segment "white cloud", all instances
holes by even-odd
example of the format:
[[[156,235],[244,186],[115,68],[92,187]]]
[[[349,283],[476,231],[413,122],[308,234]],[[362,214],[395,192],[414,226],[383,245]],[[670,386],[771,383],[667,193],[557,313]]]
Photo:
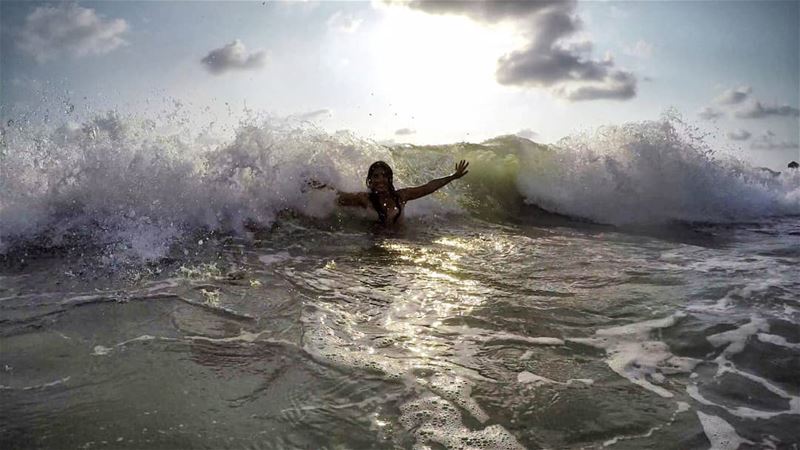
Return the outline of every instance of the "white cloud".
[[[780,140],[772,130],[767,130],[766,132],[753,140],[751,144],[751,148],[761,150],[791,150],[800,148],[799,142],[791,142],[787,140]]]
[[[536,139],[538,137],[538,133],[528,128],[521,130],[514,134],[516,135],[516,136],[532,140]]]
[[[352,33],[356,32],[362,23],[363,19],[358,18],[351,14],[337,11],[328,19],[327,23],[330,28],[335,31],[345,33]]]
[[[240,70],[257,69],[262,67],[266,64],[267,56],[266,51],[259,51],[248,54],[247,50],[242,42],[238,38],[231,43],[211,51],[201,61],[207,69],[213,74],[221,74],[227,71],[236,70]]]
[[[27,16],[17,36],[17,45],[19,49],[35,58],[40,63],[53,59],[64,54],[76,57],[105,54],[127,43],[121,36],[128,30],[128,25],[124,19],[108,19],[96,14],[94,9],[85,8],[73,3],[60,3],[60,4],[40,6]]]
[[[720,96],[715,99],[716,104],[727,105],[740,104],[747,98],[752,91],[752,88],[749,86],[739,86],[739,87],[728,89],[723,92]]]
[[[644,59],[652,57],[653,53],[653,45],[645,41],[640,39],[635,44],[625,47],[625,53],[629,55]]]
[[[401,136],[402,135],[411,135],[416,133],[416,130],[409,128],[402,128],[395,131],[395,135]]]
[[[800,110],[785,104],[781,106],[776,105],[765,105],[758,101],[754,101],[734,113],[737,118],[744,118],[748,119],[763,118],[771,116],[796,117],[800,117]]]
[[[751,137],[751,133],[746,130],[742,129],[737,129],[739,130],[729,131],[727,134],[728,139],[732,140],[741,141],[747,140]]]
[[[705,120],[714,120],[719,118],[725,115],[720,111],[714,108],[710,107],[705,107],[697,113],[699,117]]]
[[[591,41],[569,42],[581,30],[582,22],[575,13],[576,5],[575,0],[557,1],[454,1],[414,0],[407,2],[387,1],[391,3],[398,3],[433,14],[452,14],[463,15],[482,23],[512,22],[527,42],[525,46],[500,57],[497,64],[496,79],[500,84],[528,87],[550,88],[552,93],[572,101],[582,100],[611,99],[623,100],[635,97],[637,80],[633,73],[616,68],[614,62],[608,55],[599,61],[590,57]]]

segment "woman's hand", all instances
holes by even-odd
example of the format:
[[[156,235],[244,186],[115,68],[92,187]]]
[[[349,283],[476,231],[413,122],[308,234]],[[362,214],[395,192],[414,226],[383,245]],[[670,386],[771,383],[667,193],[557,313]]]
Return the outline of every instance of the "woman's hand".
[[[300,192],[305,193],[312,189],[318,190],[325,189],[333,190],[334,189],[326,184],[319,181],[315,179],[311,178],[305,180]]]
[[[461,160],[460,162],[456,164],[455,169],[455,173],[451,176],[455,179],[461,178],[462,177],[468,173],[467,166],[468,168],[469,163],[464,160]]]

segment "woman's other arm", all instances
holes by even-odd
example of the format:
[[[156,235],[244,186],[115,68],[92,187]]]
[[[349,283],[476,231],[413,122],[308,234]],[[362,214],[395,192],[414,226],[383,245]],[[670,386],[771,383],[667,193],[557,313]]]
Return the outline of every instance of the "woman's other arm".
[[[337,191],[337,197],[336,201],[339,206],[346,206],[368,208],[369,206],[369,201],[368,194],[363,192],[355,193],[351,193],[341,192]]]
[[[313,179],[311,179],[306,182],[306,187],[302,189],[303,192],[307,192],[308,188],[319,190],[333,190],[337,193],[336,201],[338,205],[343,206],[361,207],[366,208],[369,206],[369,201],[368,194],[362,192],[358,193],[353,193],[341,192],[326,184]]]

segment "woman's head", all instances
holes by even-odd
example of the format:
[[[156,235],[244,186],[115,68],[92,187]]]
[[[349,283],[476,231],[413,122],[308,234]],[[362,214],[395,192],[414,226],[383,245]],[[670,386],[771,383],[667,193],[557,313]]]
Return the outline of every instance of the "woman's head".
[[[394,192],[395,190],[393,184],[393,172],[390,166],[385,161],[376,161],[369,167],[366,182],[367,188],[372,192]]]
[[[387,205],[379,199],[380,194],[390,194],[393,199],[398,212],[394,217],[393,222],[397,222],[402,212],[402,204],[393,184],[393,173],[391,168],[386,162],[378,161],[369,166],[366,182],[367,187],[369,190],[369,197],[374,209],[378,214],[380,222],[386,226],[388,216]]]

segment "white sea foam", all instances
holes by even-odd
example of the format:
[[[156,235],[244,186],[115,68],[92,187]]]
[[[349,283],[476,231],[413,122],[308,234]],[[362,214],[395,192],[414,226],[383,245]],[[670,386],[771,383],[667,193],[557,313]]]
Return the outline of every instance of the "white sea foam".
[[[788,342],[785,338],[781,336],[763,333],[758,333],[757,336],[760,341],[768,343],[790,349],[796,350],[800,350],[800,343],[796,343]]]
[[[718,359],[727,359],[743,350],[749,337],[757,334],[761,332],[769,330],[769,326],[765,318],[753,315],[750,321],[735,329],[708,336],[707,340],[716,347],[727,345]]]
[[[589,345],[604,349],[608,355],[606,362],[612,370],[630,381],[665,398],[672,398],[674,394],[662,386],[666,381],[665,375],[690,372],[700,361],[692,358],[674,356],[665,343],[651,339],[650,335],[653,330],[671,327],[680,319],[686,315],[682,311],[667,317],[598,330],[593,338],[572,338],[567,341]]]
[[[594,380],[590,379],[569,379],[565,382],[561,382],[554,380],[526,371],[523,371],[518,374],[517,379],[518,383],[530,383],[538,386],[548,384],[565,385],[569,386],[570,385],[582,384],[588,386],[594,385]]]
[[[746,419],[770,419],[774,417],[786,414],[793,415],[800,415],[800,402],[797,397],[793,397],[790,403],[790,409],[783,411],[767,411],[757,410],[753,408],[745,407],[732,407],[714,402],[704,396],[700,391],[697,385],[690,385],[686,387],[686,391],[692,399],[704,405],[720,407],[729,413],[735,416]]]
[[[453,326],[441,325],[437,329],[459,335],[466,339],[492,344],[504,342],[517,342],[526,343],[538,346],[560,346],[565,344],[565,340],[554,337],[548,337],[540,336],[532,337],[506,332],[499,332],[485,329],[463,326],[457,327]]]
[[[111,353],[113,349],[111,348],[100,345],[98,345],[93,348],[92,356],[106,356]]]
[[[461,415],[457,408],[449,402],[435,395],[428,394],[400,406],[401,415],[399,419],[402,426],[408,430],[413,432],[417,442],[414,448],[424,449],[431,448],[430,444],[435,443],[450,449],[473,450],[520,450],[524,448],[513,435],[500,425],[491,425],[479,430],[470,430],[461,421]]]
[[[696,412],[706,435],[711,443],[711,450],[736,450],[743,444],[752,444],[754,443],[739,436],[731,425],[719,417],[699,411]]]
[[[800,174],[795,171],[785,172],[776,177],[734,159],[717,157],[699,138],[693,138],[675,118],[666,118],[658,121],[631,123],[620,126],[602,127],[595,132],[566,138],[547,152],[530,153],[523,158],[518,183],[521,192],[529,202],[559,213],[587,218],[606,223],[620,224],[662,223],[676,220],[715,222],[741,221],[765,216],[800,213]]]

